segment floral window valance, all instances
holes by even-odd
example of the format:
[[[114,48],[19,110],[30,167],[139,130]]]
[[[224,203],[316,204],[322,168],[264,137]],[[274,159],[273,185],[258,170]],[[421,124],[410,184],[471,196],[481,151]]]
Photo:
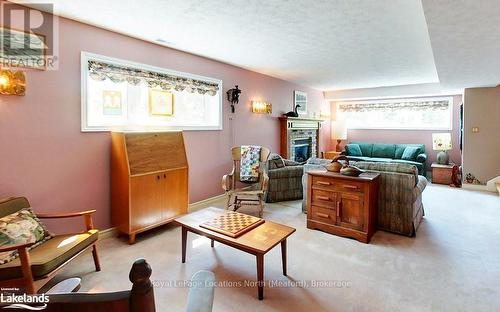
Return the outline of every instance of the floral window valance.
[[[425,111],[429,111],[448,110],[450,104],[448,100],[431,100],[427,101],[423,100],[399,100],[390,102],[384,101],[377,102],[349,103],[339,103],[339,110],[343,112],[359,112],[382,111],[398,111],[402,110]]]
[[[89,60],[88,63],[89,75],[92,79],[100,81],[108,79],[113,82],[120,83],[125,81],[130,84],[135,85],[142,83],[146,83],[150,88],[159,87],[165,90],[169,90],[173,89],[177,91],[186,91],[191,93],[206,94],[213,96],[217,94],[220,86],[216,83],[196,79],[188,78],[136,68],[109,64],[101,61]]]

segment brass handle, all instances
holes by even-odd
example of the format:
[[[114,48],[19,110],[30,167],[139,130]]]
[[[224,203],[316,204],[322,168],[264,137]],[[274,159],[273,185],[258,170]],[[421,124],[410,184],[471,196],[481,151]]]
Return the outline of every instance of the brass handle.
[[[329,197],[323,196],[317,196],[318,199],[321,200],[329,201],[331,199]]]
[[[157,176],[157,180],[160,180],[160,176],[158,174]]]
[[[329,215],[327,214],[321,213],[319,212],[315,213],[320,217],[325,218],[329,218]]]
[[[163,177],[166,178],[166,174],[164,174]]]
[[[353,189],[358,189],[358,187],[357,186],[349,185],[343,185],[344,188]]]
[[[329,182],[321,181],[317,181],[317,184],[322,185],[331,185],[331,183]]]
[[[337,204],[336,211],[336,215],[339,219],[340,217],[340,211],[341,205],[341,201],[338,201]]]

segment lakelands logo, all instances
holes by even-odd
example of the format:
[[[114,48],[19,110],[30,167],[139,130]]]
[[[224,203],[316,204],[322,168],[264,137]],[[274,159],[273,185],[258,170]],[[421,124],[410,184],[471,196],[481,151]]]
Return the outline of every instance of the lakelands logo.
[[[35,295],[19,294],[8,294],[0,293],[0,304],[3,309],[9,308],[10,309],[14,308],[21,309],[36,311],[44,310],[46,308],[49,301],[49,297],[44,294]]]
[[[27,69],[50,70],[58,69],[58,22],[57,18],[53,16],[53,4],[49,3],[30,3],[30,7],[20,6],[3,0],[0,4],[0,66],[5,67],[19,67]]]

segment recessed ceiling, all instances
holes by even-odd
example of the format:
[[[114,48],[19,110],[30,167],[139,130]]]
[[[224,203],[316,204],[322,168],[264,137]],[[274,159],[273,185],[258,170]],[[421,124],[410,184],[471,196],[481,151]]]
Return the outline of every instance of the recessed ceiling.
[[[259,0],[204,1],[186,0],[71,0],[51,0],[58,15],[220,61],[321,90],[333,90],[438,83],[460,88],[500,82],[500,60],[498,56],[500,39],[498,0],[466,1],[457,6],[453,1],[423,0],[423,7],[421,0],[332,0],[324,1],[282,0],[267,1]],[[48,0],[24,1],[18,3],[44,3]]]
[[[423,6],[427,22],[437,70],[442,86],[446,88],[456,88],[490,86],[497,86],[500,82],[500,0],[478,0],[461,1],[423,0]]]

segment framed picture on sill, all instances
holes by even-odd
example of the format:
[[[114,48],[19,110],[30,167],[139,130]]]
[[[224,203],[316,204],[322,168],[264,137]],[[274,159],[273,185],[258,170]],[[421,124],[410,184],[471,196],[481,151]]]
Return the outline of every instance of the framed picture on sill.
[[[173,116],[174,112],[174,96],[172,92],[163,90],[153,89],[149,89],[149,111],[150,115],[155,116]]]
[[[297,105],[301,106],[297,108],[297,113],[300,115],[306,115],[307,113],[307,93],[302,91],[295,90],[294,93],[294,103],[293,110],[296,106]]]

